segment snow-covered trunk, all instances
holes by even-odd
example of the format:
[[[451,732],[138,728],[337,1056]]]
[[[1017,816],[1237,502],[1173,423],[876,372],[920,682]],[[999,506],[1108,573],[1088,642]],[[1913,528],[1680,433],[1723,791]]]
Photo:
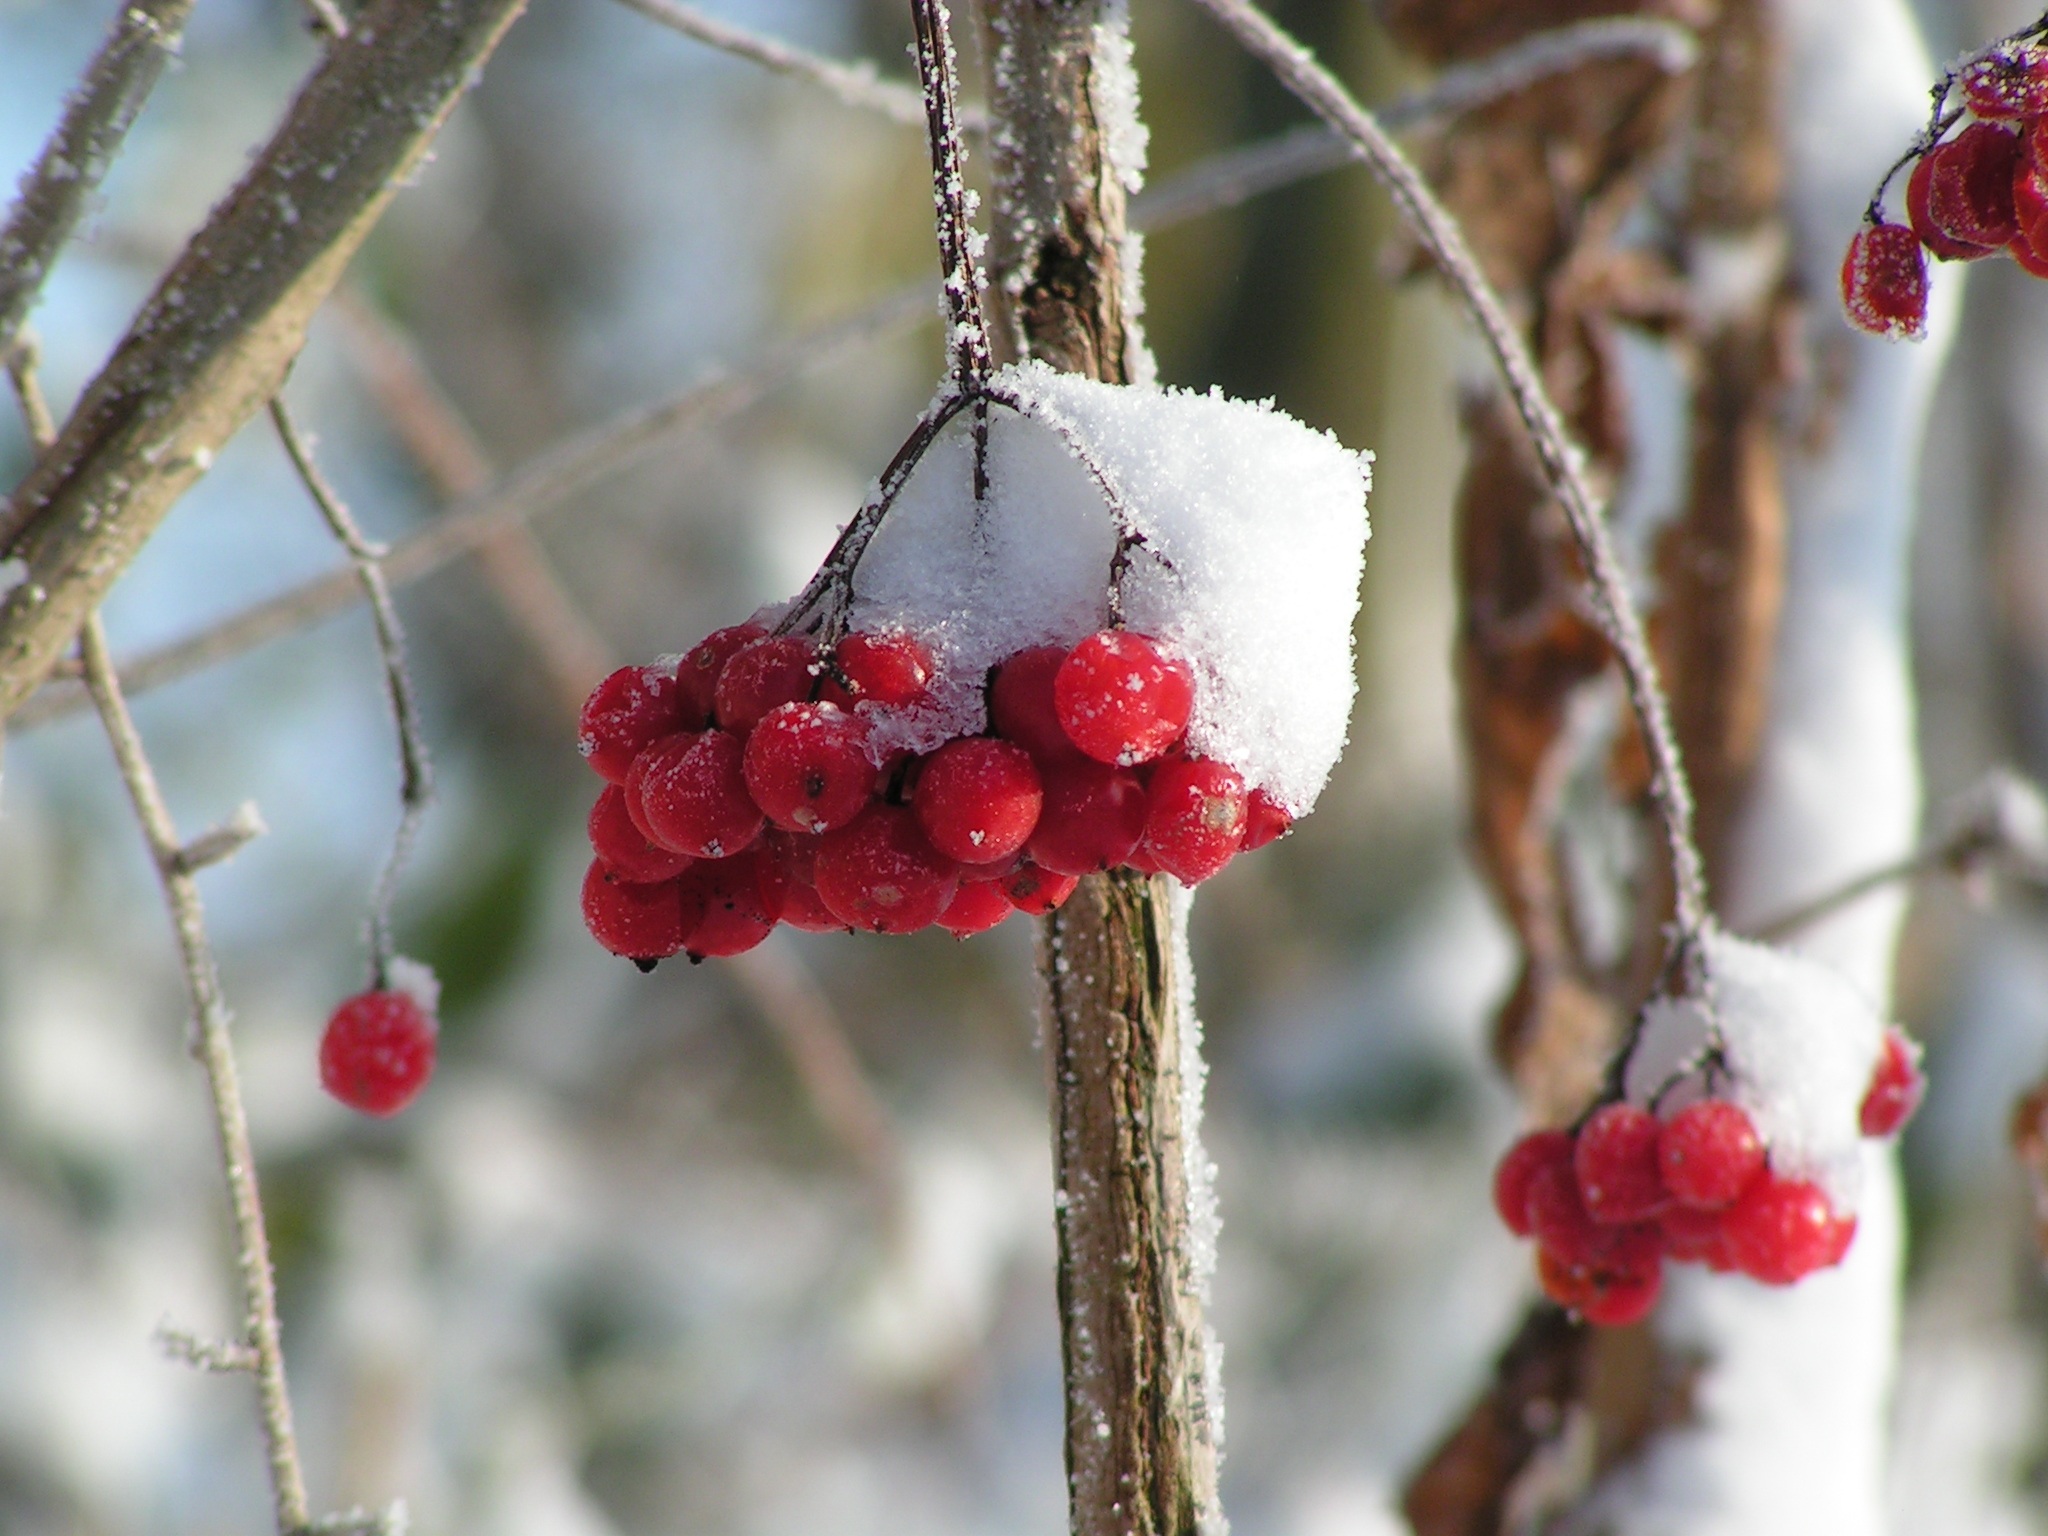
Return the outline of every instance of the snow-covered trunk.
[[[1089,877],[1041,931],[1055,1168],[1070,1524],[1077,1536],[1191,1536],[1225,1529],[1217,1494],[1220,1399],[1203,1309],[1216,1228],[1206,1158],[1199,1139],[1202,1069],[1186,942],[1187,898],[1164,879],[1121,872]],[[1124,10],[1113,4],[1042,5],[1038,0],[991,0],[987,6],[996,194],[991,259],[999,349],[1112,383],[1150,382],[1152,365],[1137,326],[1139,249],[1125,227],[1124,207],[1142,172],[1143,146]]]

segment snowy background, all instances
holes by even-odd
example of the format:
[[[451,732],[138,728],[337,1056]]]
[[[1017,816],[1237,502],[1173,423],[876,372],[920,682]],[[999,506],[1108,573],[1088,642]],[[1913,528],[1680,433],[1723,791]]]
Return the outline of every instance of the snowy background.
[[[355,1119],[319,1093],[312,1060],[320,1020],[361,978],[360,907],[396,815],[396,769],[366,620],[346,617],[138,699],[138,715],[188,833],[255,799],[273,832],[203,882],[228,978],[278,1259],[296,1407],[318,1506],[408,1500],[419,1530],[485,1536],[1019,1536],[1064,1525],[1045,1103],[1024,924],[966,943],[792,935],[766,971],[670,965],[644,980],[587,941],[574,910],[590,796],[559,689],[471,564],[403,592],[442,780],[398,933],[447,983],[443,1068],[421,1103],[389,1126]],[[1527,1261],[1486,1212],[1486,1171],[1516,1122],[1480,1044],[1511,950],[1464,857],[1449,662],[1457,329],[1430,291],[1380,281],[1385,205],[1350,171],[1151,238],[1146,320],[1165,381],[1263,397],[1379,456],[1350,749],[1312,819],[1207,887],[1194,917],[1224,1223],[1214,1322],[1227,1350],[1226,1504],[1244,1536],[1379,1536],[1390,1492],[1476,1387],[1530,1289]],[[352,271],[350,286],[405,327],[500,467],[933,271],[920,137],[708,52],[605,0],[537,0]],[[163,913],[98,729],[77,717],[9,737],[0,807],[0,1531],[167,1535],[263,1529],[268,1504],[244,1381],[197,1376],[153,1346],[159,1322],[224,1334],[232,1296],[215,1159]],[[1910,1279],[1891,1479],[1900,1531],[2048,1531],[2048,1328],[2022,1187],[2001,1146],[2011,1097],[2048,1068],[2048,923],[1925,887],[1901,951],[1898,1012],[1929,1041],[1933,1096],[1906,1141]],[[620,658],[672,651],[798,586],[930,391],[938,343],[931,324],[842,351],[712,431],[675,435],[539,524],[569,596]],[[1999,263],[1974,274],[1930,438],[1913,580],[1920,741],[1930,804],[2002,761],[2048,776],[2048,288]],[[162,264],[260,142],[314,53],[288,0],[201,0],[184,49],[34,320],[60,406],[89,378]],[[338,561],[268,432],[248,431],[179,508],[108,604],[116,652],[145,650]],[[1189,8],[1140,0],[1135,20],[1156,177],[1299,116]],[[322,320],[290,391],[363,523],[386,539],[431,521],[439,505],[375,407],[339,324]],[[108,16],[90,0],[0,0],[0,179],[28,164]],[[879,1162],[852,1159],[784,1050],[787,990],[818,987],[888,1118]],[[908,30],[893,5],[757,0],[720,13],[835,54],[900,61]],[[1291,6],[1280,14],[1378,97],[1406,80],[1363,7]],[[2028,19],[2016,6],[1931,0],[1922,17],[1937,56]],[[26,465],[17,424],[0,412],[0,484]]]

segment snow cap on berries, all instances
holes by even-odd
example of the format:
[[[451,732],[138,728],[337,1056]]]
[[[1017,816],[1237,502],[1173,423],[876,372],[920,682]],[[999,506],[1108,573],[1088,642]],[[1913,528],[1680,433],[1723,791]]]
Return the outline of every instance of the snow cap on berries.
[[[993,384],[1025,405],[1029,419],[1001,405],[988,411],[989,500],[978,508],[973,497],[973,411],[959,414],[912,473],[854,574],[853,628],[909,630],[931,643],[936,671],[926,698],[900,709],[863,705],[876,722],[873,750],[931,751],[947,739],[982,731],[987,670],[1018,652],[1047,643],[1070,647],[1103,626],[1117,530],[1096,472],[1113,485],[1144,546],[1133,551],[1124,591],[1127,628],[1156,639],[1193,669],[1196,696],[1186,738],[1189,754],[1225,761],[1294,817],[1311,807],[1344,743],[1354,689],[1351,636],[1363,556],[1369,459],[1267,406],[1181,390],[1103,384],[1030,362],[1001,370]]]
[[[1704,940],[1718,1018],[1733,1081],[1720,1080],[1712,1094],[1731,1099],[1747,1111],[1768,1150],[1770,1166],[1783,1179],[1810,1179],[1824,1189],[1838,1212],[1854,1212],[1860,1185],[1859,1111],[1883,1048],[1885,1024],[1867,1000],[1839,974],[1817,961],[1717,932]],[[1624,1088],[1628,1099],[1668,1117],[1708,1094],[1700,1059],[1708,1038],[1703,1004],[1693,998],[1659,998],[1645,1006],[1642,1035],[1629,1061]]]

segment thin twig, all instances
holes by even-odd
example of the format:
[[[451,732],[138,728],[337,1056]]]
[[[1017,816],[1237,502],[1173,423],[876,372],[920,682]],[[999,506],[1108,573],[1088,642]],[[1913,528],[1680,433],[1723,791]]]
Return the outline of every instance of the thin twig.
[[[218,1374],[254,1373],[259,1363],[255,1352],[245,1344],[205,1339],[194,1333],[164,1322],[155,1331],[155,1340],[167,1357],[206,1372]]]
[[[366,540],[339,495],[320,470],[281,395],[271,400],[270,413],[279,437],[297,473],[329,527],[348,554],[370,609],[399,746],[401,815],[387,859],[372,891],[369,920],[373,988],[383,990],[389,985],[388,969],[393,955],[390,910],[404,866],[433,792],[432,772],[414,690],[406,660],[404,635],[381,563],[385,551]]]
[[[41,386],[38,370],[40,360],[39,345],[33,333],[25,330],[17,335],[12,343],[0,349],[5,351],[5,366],[13,387],[32,445],[39,454],[55,441],[58,428]]]
[[[334,0],[303,0],[311,15],[309,19],[316,34],[332,41],[348,36],[349,26],[346,18]]]
[[[982,306],[978,238],[971,224],[973,194],[964,181],[965,152],[957,116],[957,59],[951,38],[946,0],[911,0],[932,170],[935,219],[948,321],[947,354],[956,387],[965,394],[981,387],[993,370],[992,352]],[[986,490],[980,483],[983,454],[977,453],[977,494]]]
[[[170,57],[175,53],[194,0],[123,0],[116,20],[67,103],[64,114],[23,183],[0,234],[0,351],[6,351],[37,298],[40,288],[116,156],[126,134]]]
[[[1700,983],[1701,939],[1712,921],[1702,860],[1693,835],[1693,805],[1665,693],[1598,500],[1587,481],[1582,452],[1573,444],[1503,303],[1482,274],[1455,220],[1382,127],[1310,53],[1246,0],[1196,0],[1273,72],[1288,90],[1355,146],[1392,197],[1410,230],[1457,293],[1482,333],[1585,563],[1594,612],[1617,657],[1650,760],[1650,793],[1662,825],[1674,887],[1675,961],[1686,986]]]
[[[89,615],[79,635],[86,685],[97,708],[154,863],[169,908],[196,1019],[195,1050],[207,1079],[228,1189],[245,1313],[246,1348],[252,1353],[261,1429],[267,1453],[277,1529],[281,1536],[300,1531],[309,1518],[306,1490],[295,1438],[282,1349],[273,1269],[226,1006],[195,880],[183,865],[184,851],[114,673],[97,611]]]
[[[926,120],[921,94],[908,86],[881,78],[873,64],[863,61],[851,64],[829,59],[710,16],[680,0],[620,0],[626,6],[688,37],[771,70],[818,85],[848,107],[878,112],[897,123],[921,127]]]

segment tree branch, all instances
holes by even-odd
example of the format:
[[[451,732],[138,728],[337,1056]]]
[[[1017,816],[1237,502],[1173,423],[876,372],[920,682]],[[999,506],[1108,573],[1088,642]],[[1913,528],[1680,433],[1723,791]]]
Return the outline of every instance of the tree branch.
[[[381,0],[346,37],[334,43],[254,165],[167,272],[120,345],[0,519],[0,550],[25,560],[29,576],[0,602],[0,717],[11,713],[47,673],[80,625],[184,490],[204,472],[224,442],[278,391],[312,314],[520,9],[525,0],[449,0],[427,7],[406,0]]]

